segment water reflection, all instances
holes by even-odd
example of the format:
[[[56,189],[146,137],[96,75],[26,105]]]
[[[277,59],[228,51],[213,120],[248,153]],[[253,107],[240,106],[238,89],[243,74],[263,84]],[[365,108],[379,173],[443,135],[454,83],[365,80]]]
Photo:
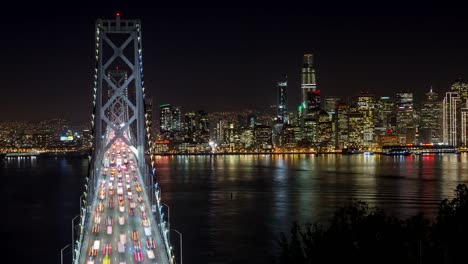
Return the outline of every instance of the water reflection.
[[[370,156],[358,155],[318,155],[297,154],[291,155],[277,154],[273,155],[224,155],[156,157],[158,179],[163,190],[163,200],[170,204],[172,225],[179,227],[184,234],[184,241],[192,245],[191,249],[184,249],[184,257],[201,260],[192,263],[223,262],[228,258],[233,263],[263,263],[266,256],[276,249],[275,239],[282,232],[287,232],[292,221],[303,223],[325,223],[331,217],[336,207],[355,199],[366,201],[371,205],[379,206],[395,216],[403,218],[422,212],[429,216],[434,216],[441,199],[453,197],[453,190],[457,184],[468,180],[468,168],[467,155],[448,155],[395,157],[375,155]],[[238,252],[251,252],[252,248],[256,251],[247,257]]]
[[[5,157],[2,162],[4,167],[7,168],[33,168],[37,167],[37,157],[35,156],[25,156],[23,157]]]

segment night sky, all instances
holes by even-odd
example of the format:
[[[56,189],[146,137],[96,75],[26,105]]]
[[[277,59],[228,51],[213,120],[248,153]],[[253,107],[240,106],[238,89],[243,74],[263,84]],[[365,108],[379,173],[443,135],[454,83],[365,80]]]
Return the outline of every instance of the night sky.
[[[275,104],[276,82],[281,80],[284,75],[288,76],[288,102],[290,109],[298,106],[300,98],[300,76],[303,53],[308,52],[314,53],[318,87],[324,95],[351,97],[363,91],[380,95],[392,95],[399,91],[412,91],[419,100],[432,84],[436,92],[445,92],[456,78],[468,79],[468,11],[462,6],[399,5],[380,7],[365,5],[344,6],[337,3],[333,6],[272,4],[252,5],[248,8],[213,8],[198,4],[197,8],[181,1],[172,6],[160,6],[137,5],[138,1],[115,1],[109,5],[99,4],[95,6],[68,6],[43,3],[39,6],[18,7],[3,10],[3,37],[1,42],[2,58],[2,95],[0,99],[0,120],[41,120],[51,118],[64,118],[77,122],[89,122],[92,109],[92,90],[94,63],[94,23],[97,18],[112,19],[119,10],[123,19],[141,18],[143,33],[143,61],[147,94],[154,96],[155,105],[166,103],[182,106],[183,111],[203,109],[207,111],[238,110],[245,108],[265,109]]]

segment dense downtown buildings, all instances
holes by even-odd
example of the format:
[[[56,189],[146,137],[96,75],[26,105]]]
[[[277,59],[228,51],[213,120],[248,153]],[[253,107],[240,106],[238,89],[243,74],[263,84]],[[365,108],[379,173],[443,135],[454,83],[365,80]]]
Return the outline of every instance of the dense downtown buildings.
[[[155,146],[158,153],[190,153],[273,152],[340,152],[344,149],[353,147],[360,150],[379,151],[383,146],[396,145],[452,145],[462,149],[467,146],[468,92],[468,83],[460,79],[455,80],[450,89],[442,98],[431,87],[419,106],[414,100],[415,95],[408,91],[402,91],[395,94],[379,95],[364,93],[359,94],[350,100],[331,95],[323,95],[317,85],[313,55],[305,53],[303,60],[300,91],[301,101],[297,108],[289,108],[287,100],[289,94],[299,89],[289,86],[286,78],[277,82],[275,111],[260,112],[252,110],[245,110],[238,112],[223,112],[207,113],[201,110],[196,112],[191,111],[181,115],[181,108],[166,104],[160,105],[159,130]]]
[[[263,111],[245,109],[237,112],[216,112],[208,113],[202,110],[183,112],[181,107],[163,103],[158,110],[149,97],[145,99],[145,114],[148,126],[152,150],[156,153],[234,153],[257,152],[340,152],[344,149],[353,148],[365,151],[380,151],[384,146],[421,145],[451,145],[465,151],[468,144],[468,82],[457,78],[450,86],[450,90],[444,93],[435,91],[430,87],[419,105],[414,101],[415,95],[408,91],[401,91],[394,94],[377,95],[363,92],[348,100],[332,95],[323,95],[317,85],[313,58],[313,54],[304,54],[301,75],[301,86],[296,88],[289,85],[286,76],[279,80],[271,90],[276,96],[276,104],[273,108]],[[44,150],[65,149],[77,150],[88,149],[91,145],[91,131],[83,127],[73,127],[66,121],[57,119],[37,123],[25,122],[0,122],[0,144],[1,152],[14,152],[36,148]],[[116,68],[109,77],[122,81],[126,79],[126,73]],[[287,101],[288,94],[301,92],[301,101],[297,103]],[[114,108],[122,107],[123,103],[115,102]],[[153,122],[156,116],[153,112],[159,115],[157,121]],[[287,104],[298,106],[290,108]]]

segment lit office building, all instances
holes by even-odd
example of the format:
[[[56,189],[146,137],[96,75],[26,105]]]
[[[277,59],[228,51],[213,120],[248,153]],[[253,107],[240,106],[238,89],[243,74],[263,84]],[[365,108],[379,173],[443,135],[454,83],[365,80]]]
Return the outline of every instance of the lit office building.
[[[277,123],[285,124],[289,123],[289,118],[287,108],[287,99],[286,95],[287,81],[283,81],[285,82],[278,82],[277,87],[278,85],[277,104]]]
[[[339,149],[342,149],[346,147],[348,142],[348,105],[347,105],[343,103],[337,106],[335,118],[335,125],[336,129],[335,134],[335,147]]]
[[[375,108],[375,128],[374,133],[379,136],[385,135],[388,129],[395,130],[396,123],[394,113],[395,104],[391,98],[387,96],[382,96],[377,100]]]
[[[315,70],[313,66],[313,54],[305,54],[303,59],[302,78],[301,84],[302,98],[302,120],[304,120],[308,114],[310,108],[309,105],[309,93],[316,90],[316,85]]]
[[[457,126],[458,122],[457,120],[458,116],[457,110],[461,100],[457,92],[447,92],[443,102],[442,121],[443,119],[443,143],[455,146],[458,146],[458,134],[459,134],[458,130],[459,126]]]
[[[321,110],[319,114],[318,124],[319,132],[319,137],[320,147],[329,150],[333,148],[333,130],[332,121],[330,116],[325,110]]]
[[[326,96],[324,100],[324,109],[330,116],[330,117],[334,115],[335,114],[337,105],[341,102],[341,98],[334,96]]]
[[[272,131],[270,127],[271,126],[261,125],[256,125],[254,129],[254,131],[255,145],[256,149],[261,150],[271,149],[272,147]]]
[[[162,140],[173,140],[176,136],[177,140],[182,140],[181,131],[182,133],[180,107],[175,107],[169,104],[164,104],[160,106],[160,123],[159,121],[160,129],[160,135]]]
[[[170,138],[170,134],[172,118],[172,106],[169,104],[162,104],[164,105],[160,105],[160,123],[159,121],[160,129],[160,134],[163,140],[168,139]]]
[[[459,94],[461,100],[464,101],[468,99],[468,82],[467,82],[462,79],[456,79],[451,86],[451,92],[455,92]]]
[[[182,131],[181,113],[180,107],[173,107],[172,110],[172,120],[171,129],[174,131]]]
[[[357,106],[350,106],[348,112],[348,145],[346,146],[351,146],[361,148],[364,144],[364,130],[362,125],[363,123],[363,118],[362,113],[359,112]]]
[[[320,90],[313,90],[308,92],[307,93],[307,104],[308,108],[306,111],[307,113],[303,120],[303,139],[304,139],[313,146],[317,146],[320,142],[319,127],[320,99]]]
[[[396,109],[396,132],[399,137],[400,144],[415,143],[411,140],[415,138],[412,134],[415,130],[414,118],[413,95],[413,93],[406,92],[396,93],[396,101],[395,105]]]
[[[374,141],[375,114],[375,96],[367,94],[362,94],[357,97],[357,109],[360,114],[362,118],[362,122],[363,142],[365,146],[369,147]]]
[[[468,104],[468,99],[466,100],[465,101],[465,105],[462,109],[461,107],[461,145],[465,147],[468,147]]]
[[[442,117],[442,103],[438,99],[438,93],[433,92],[432,87],[427,94],[421,108],[420,115],[420,129],[419,134],[421,143],[435,143],[442,142],[442,133],[441,129]]]

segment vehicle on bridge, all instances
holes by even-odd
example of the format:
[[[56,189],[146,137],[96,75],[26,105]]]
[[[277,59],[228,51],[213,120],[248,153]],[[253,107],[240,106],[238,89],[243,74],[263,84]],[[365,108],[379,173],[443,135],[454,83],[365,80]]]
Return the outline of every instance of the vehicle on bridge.
[[[99,197],[102,201],[103,200],[106,198],[106,192],[104,188],[101,188],[99,193]]]
[[[125,252],[126,236],[125,234],[120,234],[118,244],[118,251],[119,253],[123,253]]]
[[[90,257],[94,257],[96,256],[99,249],[100,243],[100,241],[99,240],[95,240],[93,245],[91,245],[88,251],[88,256]]]
[[[106,264],[110,264],[111,262],[110,263],[110,259],[109,255],[105,255],[103,259],[103,262],[101,263]]]
[[[135,241],[139,239],[139,234],[137,230],[133,231],[132,232],[132,239]]]
[[[151,228],[149,227],[144,227],[144,231],[146,236],[151,236],[152,235],[151,230]]]
[[[113,197],[109,197],[108,204],[108,208],[112,209],[113,207],[114,209],[114,201]]]
[[[94,223],[100,224],[101,220],[101,215],[100,217],[99,213],[96,213],[94,216]]]
[[[125,217],[122,215],[118,217],[118,221],[120,225],[124,225],[125,223]]]
[[[137,248],[139,247],[135,248],[134,256],[135,260],[135,261],[140,262],[142,262],[144,260],[143,253],[141,249],[142,248]]]
[[[112,249],[112,244],[110,243],[104,243],[103,254],[106,255],[111,255]]]
[[[153,249],[146,249],[147,255],[148,255],[148,259],[155,259],[155,254]]]
[[[96,206],[96,211],[99,212],[103,212],[104,210],[104,205],[102,201],[101,200],[98,204],[97,208]]]
[[[113,226],[113,219],[110,217],[109,216],[106,220],[106,231],[108,235],[111,235],[112,234]]]
[[[100,224],[94,224],[92,228],[92,233],[95,234],[99,234],[100,230]]]
[[[155,242],[151,236],[147,238],[146,241],[146,245],[148,249],[155,249],[156,245],[155,247]]]
[[[150,223],[149,219],[146,217],[142,220],[142,222],[143,226],[148,227],[149,227]]]

